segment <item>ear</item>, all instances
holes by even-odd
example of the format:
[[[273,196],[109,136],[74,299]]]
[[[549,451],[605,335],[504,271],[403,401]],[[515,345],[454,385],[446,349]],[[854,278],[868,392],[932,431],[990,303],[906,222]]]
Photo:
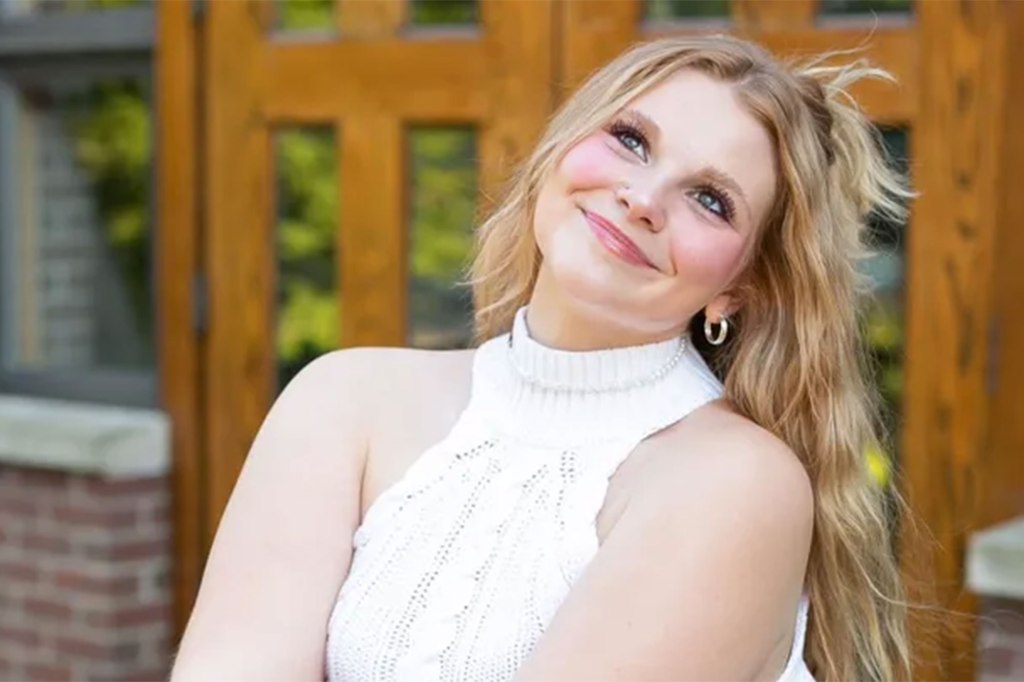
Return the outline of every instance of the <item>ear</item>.
[[[712,324],[718,324],[723,317],[730,317],[740,309],[740,302],[736,292],[728,291],[718,295],[707,304],[705,308],[705,316]]]

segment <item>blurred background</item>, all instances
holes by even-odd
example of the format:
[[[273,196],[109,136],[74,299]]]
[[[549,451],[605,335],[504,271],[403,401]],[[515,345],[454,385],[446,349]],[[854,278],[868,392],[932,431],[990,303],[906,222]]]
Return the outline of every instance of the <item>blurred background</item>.
[[[908,173],[917,192],[908,224],[872,223],[873,257],[863,266],[874,290],[863,323],[891,437],[864,457],[879,486],[894,479],[937,544],[931,555],[902,558],[908,579],[937,587],[943,605],[983,616],[974,627],[939,632],[936,649],[914,679],[1024,680],[1024,412],[1017,387],[1023,382],[1024,196],[1016,187],[1024,172],[1024,9],[1019,2],[914,0],[0,0],[0,680],[163,679],[193,600],[210,542],[254,433],[279,390],[310,360],[333,349],[365,344],[460,349],[471,345],[472,301],[462,281],[475,227],[561,100],[590,73],[637,39],[722,30],[753,39],[785,57],[863,46],[863,56],[892,73],[898,82],[859,85],[854,93],[876,125],[893,162]]]

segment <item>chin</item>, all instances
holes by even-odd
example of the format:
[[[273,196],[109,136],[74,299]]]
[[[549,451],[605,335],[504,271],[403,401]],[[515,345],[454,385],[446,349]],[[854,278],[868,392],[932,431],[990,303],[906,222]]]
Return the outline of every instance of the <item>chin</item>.
[[[635,267],[618,259],[593,238],[582,217],[575,212],[554,230],[535,233],[541,251],[548,282],[556,291],[557,297],[581,311],[602,311],[606,315],[610,309],[617,310],[627,318],[643,307],[643,302],[637,299],[637,294],[642,293],[645,284],[634,275]]]
[[[636,294],[637,288],[635,283],[631,284],[623,273],[616,271],[615,264],[576,257],[578,258],[555,259],[546,262],[550,284],[557,289],[559,297],[581,310],[588,310],[616,308],[624,312],[638,309],[643,305],[630,294]]]

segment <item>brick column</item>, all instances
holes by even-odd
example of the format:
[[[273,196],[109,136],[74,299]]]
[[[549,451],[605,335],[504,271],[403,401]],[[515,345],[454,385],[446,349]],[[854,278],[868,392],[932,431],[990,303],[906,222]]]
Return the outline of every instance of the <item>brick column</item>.
[[[140,432],[166,438],[151,414],[131,425],[136,415],[119,411],[115,424],[84,420],[76,426],[65,405],[56,414],[44,407],[33,418],[62,424],[65,445],[69,431],[83,440],[57,457],[58,439],[24,438],[33,428],[21,413],[16,427],[5,419],[4,400],[0,398],[0,680],[165,680],[169,670],[171,624],[169,483],[165,465],[153,470],[153,456],[103,458],[129,442],[134,446],[157,443],[151,438],[139,438]],[[33,466],[25,453],[35,446],[49,453],[51,466]],[[5,434],[8,448],[16,440],[21,448],[18,456],[4,456]],[[91,458],[92,466],[75,465],[73,453]]]

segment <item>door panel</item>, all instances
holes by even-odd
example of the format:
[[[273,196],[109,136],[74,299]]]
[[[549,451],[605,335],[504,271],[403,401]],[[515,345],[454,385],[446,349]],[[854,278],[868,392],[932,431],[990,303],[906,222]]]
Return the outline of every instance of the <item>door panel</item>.
[[[277,5],[242,0],[207,3],[204,42],[206,163],[205,248],[210,297],[206,400],[207,537],[212,536],[252,440],[279,387],[279,342],[283,344],[278,296],[303,282],[283,271],[279,201],[288,199],[274,162],[287,131],[316,127],[335,141],[338,171],[335,264],[337,337],[340,346],[405,345],[410,339],[410,191],[409,144],[416,126],[466,127],[478,132],[473,168],[479,169],[479,189],[491,196],[513,160],[527,151],[552,108],[553,8],[548,1],[459,3],[439,7],[437,3],[352,0]],[[452,12],[480,22],[450,26],[422,26]],[[332,294],[321,286],[309,308],[325,319],[322,302]],[[306,335],[328,338],[318,326]],[[291,238],[304,239],[301,230],[291,230]]]

